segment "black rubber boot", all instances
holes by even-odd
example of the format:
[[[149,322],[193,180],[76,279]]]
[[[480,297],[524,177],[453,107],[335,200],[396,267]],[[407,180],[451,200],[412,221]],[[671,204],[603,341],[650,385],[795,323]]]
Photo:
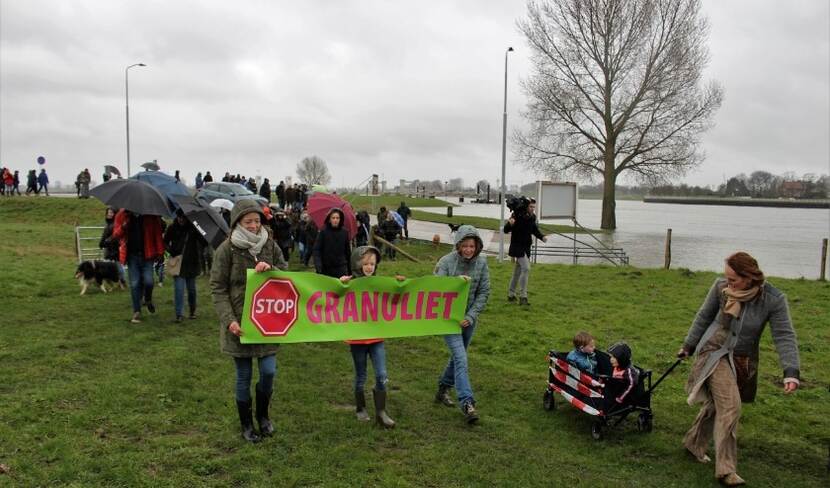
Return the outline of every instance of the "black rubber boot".
[[[256,392],[256,414],[257,422],[259,425],[261,436],[266,437],[272,436],[274,432],[274,428],[270,420],[268,411],[271,398],[271,394],[262,393],[257,387]]]
[[[386,413],[386,406],[387,392],[375,389],[373,391],[373,395],[375,407],[375,419],[377,424],[385,428],[393,428],[395,425],[395,421]]]
[[[364,391],[356,391],[355,394],[356,412],[356,416],[359,421],[367,422],[370,421],[370,417],[366,409],[365,395]]]
[[[237,400],[237,405],[243,439],[249,442],[254,443],[259,442],[260,438],[254,429],[252,413],[252,405],[250,400],[246,401],[241,401]]]
[[[451,407],[455,404],[450,397],[449,393],[450,387],[443,384],[439,384],[438,390],[435,396],[435,402],[440,403],[446,406]]]

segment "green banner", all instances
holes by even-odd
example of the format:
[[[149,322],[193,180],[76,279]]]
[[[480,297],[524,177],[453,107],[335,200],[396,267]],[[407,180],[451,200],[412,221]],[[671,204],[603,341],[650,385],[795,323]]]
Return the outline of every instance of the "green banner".
[[[345,285],[337,279],[312,273],[272,271],[260,273],[248,270],[246,292],[241,325],[243,333],[240,339],[243,344],[260,343],[292,343],[453,334],[460,332],[460,323],[463,319],[469,291],[469,282],[459,277],[441,277],[431,276],[399,281],[390,277],[367,277],[354,279]]]

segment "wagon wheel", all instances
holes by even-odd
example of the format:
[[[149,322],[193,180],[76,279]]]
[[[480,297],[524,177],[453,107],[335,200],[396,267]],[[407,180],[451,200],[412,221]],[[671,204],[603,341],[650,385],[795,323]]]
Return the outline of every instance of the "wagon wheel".
[[[603,426],[602,422],[598,421],[592,424],[591,431],[591,435],[594,440],[601,440],[603,437]]]
[[[546,390],[543,397],[543,408],[548,411],[552,411],[556,408],[556,404],[553,392],[549,390]]]
[[[637,422],[637,427],[640,432],[651,432],[653,427],[652,416],[645,412],[644,412],[639,415]]]

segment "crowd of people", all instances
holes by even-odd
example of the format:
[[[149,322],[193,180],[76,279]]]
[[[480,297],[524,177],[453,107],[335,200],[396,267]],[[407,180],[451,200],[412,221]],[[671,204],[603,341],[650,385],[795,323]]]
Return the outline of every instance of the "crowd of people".
[[[243,438],[251,443],[273,434],[274,430],[269,414],[269,403],[273,392],[277,366],[275,344],[242,344],[239,338],[244,334],[241,327],[247,269],[262,272],[272,269],[287,269],[285,256],[279,244],[280,239],[267,224],[269,216],[265,209],[252,200],[240,200],[234,206],[230,216],[231,236],[216,250],[211,276],[212,297],[219,318],[221,350],[233,358],[236,369],[235,398]],[[481,255],[484,243],[473,226],[462,226],[456,234],[455,250],[440,259],[435,266],[435,275],[459,277],[470,282],[470,290],[464,316],[460,323],[459,333],[443,336],[449,351],[449,360],[437,382],[436,402],[448,406],[455,405],[449,393],[454,387],[459,406],[466,422],[472,424],[479,420],[468,370],[467,351],[478,321],[490,295],[489,269],[485,257]],[[341,208],[332,208],[328,213],[311,250],[316,272],[345,282],[375,275],[382,258],[380,250],[371,246],[355,246],[345,227],[345,214]],[[376,423],[388,429],[396,425],[387,409],[387,374],[384,341],[380,339],[348,340],[355,370],[354,389],[356,418],[360,421],[370,420],[366,407],[364,388],[367,377],[367,361],[371,360],[376,374],[373,395]],[[259,378],[251,395],[253,358],[257,358]],[[259,427],[258,433],[254,423],[255,417]]]
[[[268,412],[277,372],[276,344],[241,344],[240,339],[247,270],[287,269],[291,254],[297,249],[301,265],[313,265],[316,272],[345,282],[377,274],[382,259],[394,259],[395,251],[389,245],[384,252],[368,244],[371,231],[391,243],[407,231],[385,207],[378,212],[378,225],[371,228],[367,212],[357,213],[357,235],[348,235],[344,210],[332,207],[319,230],[304,207],[288,200],[282,181],[275,192],[279,201],[266,207],[252,200],[239,200],[226,216],[230,229],[229,237],[216,250],[211,260],[205,260],[207,244],[180,213],[168,226],[160,217],[135,215],[125,210],[106,209],[106,226],[100,242],[106,258],[128,266],[134,324],[140,322],[143,307],[155,314],[153,299],[154,273],[162,280],[165,273],[174,277],[175,322],[183,322],[186,291],[189,319],[196,318],[196,277],[208,273],[214,306],[219,317],[221,351],[233,357],[236,371],[235,396],[243,438],[253,443],[275,432]],[[758,378],[759,337],[768,323],[784,372],[783,388],[789,393],[799,386],[798,346],[785,295],[766,281],[755,259],[741,251],[726,258],[724,276],[714,282],[677,355],[682,358],[695,355],[687,386],[688,404],[703,404],[682,444],[697,462],[711,462],[706,450],[714,440],[715,474],[726,485],[733,486],[745,483],[737,473],[737,428],[742,403],[754,401]],[[479,415],[469,373],[467,351],[490,294],[489,266],[481,254],[484,244],[476,228],[463,224],[455,233],[455,248],[436,263],[434,275],[460,277],[470,282],[469,296],[459,333],[443,336],[450,357],[438,379],[434,402],[448,406],[458,405],[467,423],[478,423]],[[348,341],[353,361],[355,410],[358,421],[370,421],[364,392],[368,361],[372,361],[376,381],[372,390],[377,424],[391,429],[396,424],[387,407],[387,370],[386,347],[382,339]],[[527,305],[528,255],[532,235],[544,241],[535,218],[535,203],[531,200],[525,213],[511,215],[503,230],[512,234],[509,254],[516,259],[506,301]],[[609,377],[619,380],[620,386],[612,395],[615,402],[622,403],[634,393],[640,371],[633,364],[631,347],[617,342],[604,353],[610,360]],[[576,334],[568,361],[587,373],[596,374],[596,341],[587,331]],[[259,378],[252,396],[253,358],[257,359]],[[397,212],[406,222],[411,213],[403,201]],[[212,178],[208,172],[201,180],[202,184]]]
[[[0,178],[3,182],[0,186],[0,196],[10,197],[15,195],[22,196],[19,187],[21,183],[19,171],[4,167],[0,169]],[[41,168],[40,173],[33,169],[29,171],[27,175],[25,195],[40,195],[42,191],[45,196],[49,196],[48,186],[49,184],[49,179],[45,169]]]

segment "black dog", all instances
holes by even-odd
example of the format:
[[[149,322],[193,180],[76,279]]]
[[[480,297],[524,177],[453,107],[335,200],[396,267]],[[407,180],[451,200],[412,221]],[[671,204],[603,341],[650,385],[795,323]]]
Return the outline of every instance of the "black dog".
[[[455,225],[451,223],[446,224],[450,227],[452,233],[453,233],[457,232],[460,227],[465,224],[459,224]]]
[[[105,294],[109,291],[106,287],[106,283],[110,283],[112,290],[117,283],[121,290],[125,288],[126,283],[119,275],[119,269],[117,263],[110,261],[95,260],[93,261],[84,261],[79,264],[75,274],[75,278],[79,279],[79,283],[82,289],[80,295],[84,295],[88,287],[94,282]]]

